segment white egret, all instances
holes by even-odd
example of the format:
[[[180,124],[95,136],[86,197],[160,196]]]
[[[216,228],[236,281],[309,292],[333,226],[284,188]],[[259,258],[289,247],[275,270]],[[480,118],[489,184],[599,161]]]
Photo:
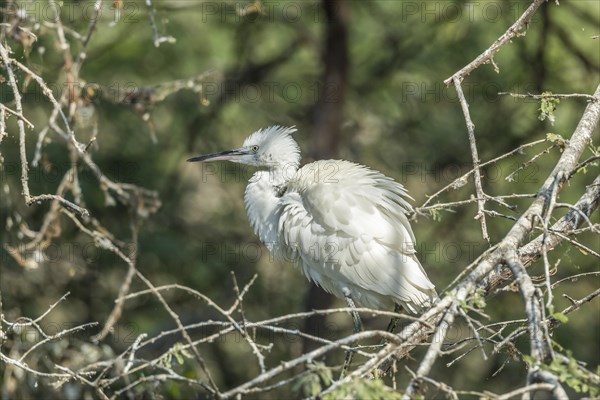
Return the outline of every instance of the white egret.
[[[300,148],[291,135],[297,130],[293,127],[272,126],[255,132],[248,137],[240,148],[191,158],[188,162],[225,160],[257,167],[258,171],[251,177],[245,192],[245,205],[251,226],[260,239],[272,253],[280,258],[291,259],[300,266],[305,276],[329,293],[346,300],[351,307],[356,305],[383,310],[393,310],[397,304],[412,313],[418,313],[433,303],[437,297],[434,287],[416,256],[414,235],[406,215],[413,209],[406,199],[411,199],[401,184],[367,167],[343,160],[321,160],[300,167]],[[355,331],[361,324],[355,315]]]

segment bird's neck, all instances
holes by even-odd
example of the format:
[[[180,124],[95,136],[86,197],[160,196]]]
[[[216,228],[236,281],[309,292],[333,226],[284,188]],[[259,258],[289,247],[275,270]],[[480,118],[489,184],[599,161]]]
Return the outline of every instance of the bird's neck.
[[[277,233],[279,214],[279,206],[281,197],[285,191],[289,180],[294,176],[298,166],[287,168],[280,168],[258,171],[252,176],[246,189],[244,199],[249,221],[254,231],[259,237],[262,242],[271,250],[271,246],[275,245],[278,239]]]

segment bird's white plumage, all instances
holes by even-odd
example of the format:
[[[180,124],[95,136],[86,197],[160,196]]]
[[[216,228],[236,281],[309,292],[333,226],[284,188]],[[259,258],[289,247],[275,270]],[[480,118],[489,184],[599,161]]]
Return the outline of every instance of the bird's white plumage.
[[[344,290],[349,291],[357,304],[378,309],[393,309],[395,301],[414,313],[432,301],[435,295],[434,287],[415,256],[415,239],[405,214],[411,209],[405,198],[407,194],[401,185],[377,172],[351,162],[335,160],[326,160],[313,163],[301,168],[289,183],[285,194],[281,197],[277,231],[279,241],[300,265],[306,276],[329,292],[339,297],[344,297]],[[313,174],[314,170],[327,172],[323,174]]]
[[[339,297],[349,294],[356,304],[377,309],[393,309],[395,302],[414,314],[430,305],[437,297],[434,287],[418,260],[415,251],[415,238],[406,215],[412,208],[406,200],[410,198],[402,185],[378,172],[352,162],[337,160],[321,160],[299,168],[300,154],[298,146],[291,135],[296,129],[275,126],[253,133],[237,151],[243,156],[223,158],[219,153],[218,158],[257,166],[263,168],[252,176],[245,193],[245,204],[251,225],[263,243],[278,257],[295,263],[300,266],[306,277],[327,291]]]

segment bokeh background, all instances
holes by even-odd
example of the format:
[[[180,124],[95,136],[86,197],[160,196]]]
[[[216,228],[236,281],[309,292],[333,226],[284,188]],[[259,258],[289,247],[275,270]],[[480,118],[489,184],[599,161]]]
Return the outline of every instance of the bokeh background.
[[[170,39],[154,47],[149,9],[144,1],[105,2],[80,75],[83,104],[74,119],[74,128],[81,143],[97,137],[89,150],[101,171],[112,180],[132,183],[158,192],[162,207],[141,220],[136,266],[156,285],[178,283],[198,290],[225,307],[235,300],[231,271],[242,285],[259,275],[245,299],[245,317],[255,320],[311,309],[345,305],[313,287],[293,266],[273,261],[249,227],[243,206],[243,191],[252,169],[220,163],[195,166],[184,161],[193,155],[238,147],[252,131],[275,124],[296,126],[305,162],[322,158],[342,158],[368,165],[405,184],[418,207],[432,194],[470,169],[471,159],[463,115],[454,90],[442,82],[473,59],[503,33],[531,2],[527,1],[289,1],[178,1],[153,1],[158,34]],[[585,106],[584,99],[563,100],[557,108],[554,122],[539,119],[538,101],[501,96],[497,93],[592,93],[600,78],[600,40],[590,38],[598,34],[600,4],[591,0],[543,4],[525,33],[503,48],[494,58],[499,74],[491,64],[480,67],[465,80],[464,87],[474,122],[481,161],[485,161],[552,133],[569,138]],[[100,249],[65,218],[50,246],[29,256],[36,260],[37,268],[23,268],[6,249],[0,249],[2,306],[5,317],[38,316],[68,291],[70,295],[46,321],[59,327],[93,321],[103,322],[111,311],[128,266],[111,253]],[[474,204],[417,217],[413,222],[421,260],[440,291],[488,246],[482,238]],[[17,58],[41,75],[59,98],[65,88],[64,61],[44,1],[2,2],[2,23],[14,21],[14,4],[26,9],[38,40],[28,45],[6,37]],[[15,247],[22,238],[15,226],[25,220],[31,230],[38,230],[49,203],[26,207],[20,192],[17,125],[12,121],[0,148],[2,156],[2,193],[0,203],[1,244]],[[507,354],[493,355],[485,362],[477,351],[449,367],[440,362],[435,373],[454,387],[504,392],[524,383],[525,365]],[[484,187],[489,194],[536,193],[561,153],[556,147],[527,166],[510,182],[503,179],[552,143],[544,143],[486,169]],[[114,332],[104,342],[106,352],[122,352],[142,331],[153,335],[174,325],[155,298],[142,297],[128,302]],[[554,339],[595,371],[600,357],[600,303],[596,298],[555,331]],[[80,167],[84,206],[126,247],[131,240],[130,209],[107,198],[92,173]],[[232,387],[257,374],[248,348],[231,338],[201,348],[222,387]],[[29,171],[32,193],[53,193],[71,161],[65,143],[50,132],[44,146],[40,166]],[[37,128],[27,133],[27,149],[32,157],[40,129],[52,108],[36,86],[21,75],[26,113]],[[554,280],[598,269],[598,260],[564,245],[549,254],[552,265],[561,260]],[[351,317],[341,314],[297,323],[297,327],[331,339],[351,333]],[[184,323],[214,318],[211,310],[189,295],[171,291],[165,296]],[[509,320],[524,317],[518,293],[503,291],[488,299],[488,312],[493,318]],[[91,1],[61,2],[63,24],[74,32],[85,33]],[[555,294],[579,298],[598,287],[598,276],[561,284]],[[290,359],[312,346],[297,338],[277,342],[272,351],[272,359]],[[591,165],[589,173],[575,177],[559,201],[574,202],[599,170]],[[492,217],[488,223],[493,244],[507,232],[513,221]],[[471,179],[465,186],[442,196],[443,202],[467,199],[474,191]],[[512,201],[520,207],[513,213],[489,203],[490,208],[517,217],[531,199]],[[156,392],[171,396],[184,395],[189,388],[165,386]],[[582,236],[580,242],[598,251],[598,237]],[[11,95],[5,83],[0,83],[2,101],[10,105]],[[173,344],[160,342],[146,352],[149,357]],[[386,320],[366,318],[367,326],[385,328]],[[27,395],[43,395],[43,389],[28,382]],[[68,345],[49,357],[68,358]],[[81,44],[67,31],[74,55]],[[544,267],[539,263],[531,275],[541,275]],[[458,324],[455,339],[467,333]],[[290,392],[274,392],[274,398]],[[134,290],[144,286],[134,281]]]

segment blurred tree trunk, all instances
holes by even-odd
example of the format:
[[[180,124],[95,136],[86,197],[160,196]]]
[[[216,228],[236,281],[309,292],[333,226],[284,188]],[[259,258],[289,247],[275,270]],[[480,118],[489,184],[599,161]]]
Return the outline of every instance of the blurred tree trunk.
[[[349,6],[345,0],[323,0],[322,5],[326,16],[325,39],[322,58],[324,66],[324,70],[319,89],[318,100],[314,110],[314,125],[312,131],[312,156],[317,159],[337,158],[339,151],[340,131],[342,122],[344,99],[348,67],[347,26],[349,15]],[[305,300],[305,306],[307,310],[331,307],[334,298],[312,283]],[[322,330],[326,325],[324,316],[313,316],[305,321],[305,331],[309,333],[322,336],[328,334]],[[305,339],[303,343],[303,354],[315,348],[315,343]]]
[[[313,117],[314,123],[312,134],[314,146],[312,150],[313,156],[317,159],[337,156],[339,151],[339,142],[348,67],[347,26],[349,15],[349,7],[347,2],[343,0],[322,0],[326,18],[325,37],[322,59],[324,66],[324,72],[319,87],[319,95]]]
[[[546,54],[548,35],[549,35],[551,22],[550,17],[550,7],[541,7],[539,11],[540,17],[541,15],[542,24],[537,52],[533,60],[533,69],[532,80],[534,83],[536,92],[541,93],[545,90],[547,90],[545,83],[547,74],[546,65]]]

